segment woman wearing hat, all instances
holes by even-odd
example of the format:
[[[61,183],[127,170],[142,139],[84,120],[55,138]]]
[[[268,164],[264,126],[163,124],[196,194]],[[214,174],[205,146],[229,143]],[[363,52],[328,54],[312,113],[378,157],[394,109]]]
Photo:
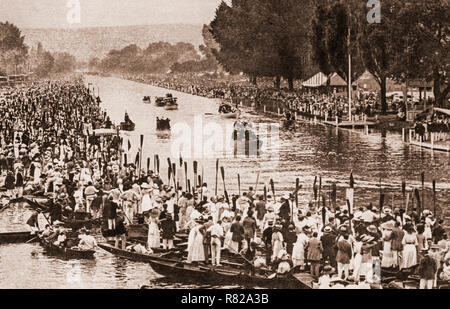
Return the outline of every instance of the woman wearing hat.
[[[397,258],[395,256],[394,258],[394,253],[392,249],[392,244],[394,237],[393,231],[394,227],[395,226],[391,223],[394,221],[387,221],[382,224],[381,223],[382,236],[383,250],[382,252],[381,267],[390,268],[392,267],[397,263],[393,260]]]
[[[158,209],[154,208],[153,210],[152,208],[151,214],[149,220],[148,241],[148,249],[155,248],[159,249],[161,245],[160,240],[160,232],[158,224],[159,224],[159,220],[158,219],[159,213]]]
[[[405,234],[402,241],[403,247],[402,262],[401,269],[408,268],[417,265],[417,252],[418,240],[414,228],[411,223],[404,226]]]
[[[203,243],[204,236],[206,232],[204,226],[199,222],[203,222],[200,220],[197,221],[198,225],[192,229],[189,236],[188,245],[188,252],[187,263],[205,261],[205,255]]]
[[[297,236],[297,239],[295,243],[293,248],[292,259],[294,267],[299,266],[300,266],[301,271],[305,269],[305,250],[309,240],[309,238],[306,233],[304,229],[303,228]]]

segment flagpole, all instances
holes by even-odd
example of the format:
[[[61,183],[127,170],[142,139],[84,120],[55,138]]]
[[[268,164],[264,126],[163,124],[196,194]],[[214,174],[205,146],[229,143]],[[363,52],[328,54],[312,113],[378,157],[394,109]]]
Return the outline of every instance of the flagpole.
[[[351,33],[350,25],[351,21],[350,15],[351,17],[350,10],[349,8],[348,32],[348,41],[347,39],[348,47],[347,45],[348,51],[348,67],[349,65],[348,72],[348,93],[349,113],[349,121],[352,122],[352,113],[351,111],[352,107],[352,103],[351,92],[352,94],[351,85],[352,78],[351,75],[351,53],[350,48],[351,42],[350,44],[351,38],[350,39]]]

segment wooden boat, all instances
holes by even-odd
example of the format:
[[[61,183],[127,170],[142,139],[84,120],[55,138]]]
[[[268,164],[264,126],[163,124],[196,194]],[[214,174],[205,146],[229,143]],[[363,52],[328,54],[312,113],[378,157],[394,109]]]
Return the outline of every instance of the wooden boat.
[[[97,136],[113,136],[117,135],[117,131],[118,130],[114,129],[100,128],[102,129],[97,129],[93,130],[94,135]]]
[[[60,256],[64,258],[71,259],[90,259],[94,258],[95,250],[83,250],[77,249],[67,248],[53,244],[53,242],[49,241],[42,237],[40,237],[39,240],[42,245],[49,254],[52,254]]]
[[[200,282],[213,285],[232,285],[236,284],[241,286],[254,287],[259,287],[293,289],[308,289],[311,288],[298,280],[291,274],[269,276],[265,274],[259,273],[253,275],[245,274],[241,268],[225,265],[217,267],[198,265],[194,265],[184,262],[180,259],[172,258],[159,257],[155,259],[150,258],[148,261],[154,271],[161,275],[178,280],[187,281]]]
[[[156,97],[155,100],[155,105],[159,107],[163,107],[165,104],[165,98],[163,97]]]
[[[120,125],[120,130],[125,131],[134,131],[135,129],[135,123],[131,122],[127,123],[125,122],[121,122]]]
[[[394,280],[398,279],[401,280],[405,280],[416,271],[418,265],[412,267],[399,270],[398,268],[381,268],[381,279],[383,283],[387,283]]]
[[[104,250],[114,255],[127,259],[140,262],[148,262],[153,259],[157,259],[163,256],[167,257],[167,254],[172,254],[179,249],[163,250],[165,249],[156,250],[152,250],[156,253],[152,254],[143,254],[126,250],[124,250],[117,248],[113,245],[109,243],[102,243],[97,245]],[[128,245],[132,243],[127,243]]]
[[[36,234],[32,234],[30,233],[32,232],[29,231],[25,232],[12,232],[0,233],[0,244],[20,243],[31,242],[36,242],[39,240]]]
[[[240,110],[236,110],[238,111],[227,113],[220,113],[221,118],[228,119],[238,119],[240,115]]]
[[[178,110],[178,104],[174,103],[176,104],[168,104],[164,105],[164,109],[167,110]]]
[[[64,218],[61,220],[64,224],[64,227],[69,228],[73,230],[78,230],[84,227],[87,229],[97,228],[101,227],[102,223],[102,218],[92,219],[90,213],[82,212],[73,212],[73,217],[69,218]]]

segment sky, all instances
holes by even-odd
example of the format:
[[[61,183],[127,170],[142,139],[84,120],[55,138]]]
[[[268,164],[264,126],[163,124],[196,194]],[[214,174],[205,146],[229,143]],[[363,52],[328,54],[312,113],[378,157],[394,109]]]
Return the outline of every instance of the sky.
[[[0,0],[0,22],[10,21],[20,28],[62,28],[95,27],[138,25],[161,24],[202,24],[209,23],[214,17],[215,11],[222,0]],[[77,6],[78,2],[80,14],[76,14]]]

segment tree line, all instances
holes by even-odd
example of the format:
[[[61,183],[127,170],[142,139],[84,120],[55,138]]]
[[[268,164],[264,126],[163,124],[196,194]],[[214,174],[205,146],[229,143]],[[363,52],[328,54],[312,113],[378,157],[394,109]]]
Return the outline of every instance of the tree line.
[[[223,1],[216,10],[215,18],[210,25],[210,31],[218,46],[212,50],[220,64],[231,72],[242,72],[253,77],[274,77],[278,86],[280,78],[287,79],[291,90],[295,79],[306,79],[319,70],[326,74],[336,72],[348,82],[349,52],[352,59],[352,81],[367,69],[374,77],[381,87],[382,109],[386,111],[386,79],[391,78],[404,83],[407,79],[418,78],[433,82],[435,99],[438,103],[442,103],[450,91],[449,80],[449,0],[381,0],[381,23],[369,23],[368,18],[369,9],[366,1],[356,0],[232,0],[230,5]]]
[[[24,42],[25,38],[18,27],[11,23],[7,22],[0,22],[0,75],[8,75],[33,72],[38,77],[47,77],[51,74],[69,73],[75,70],[77,62],[75,57],[67,53],[52,53],[44,49],[41,43],[37,44],[36,48],[27,46]]]

